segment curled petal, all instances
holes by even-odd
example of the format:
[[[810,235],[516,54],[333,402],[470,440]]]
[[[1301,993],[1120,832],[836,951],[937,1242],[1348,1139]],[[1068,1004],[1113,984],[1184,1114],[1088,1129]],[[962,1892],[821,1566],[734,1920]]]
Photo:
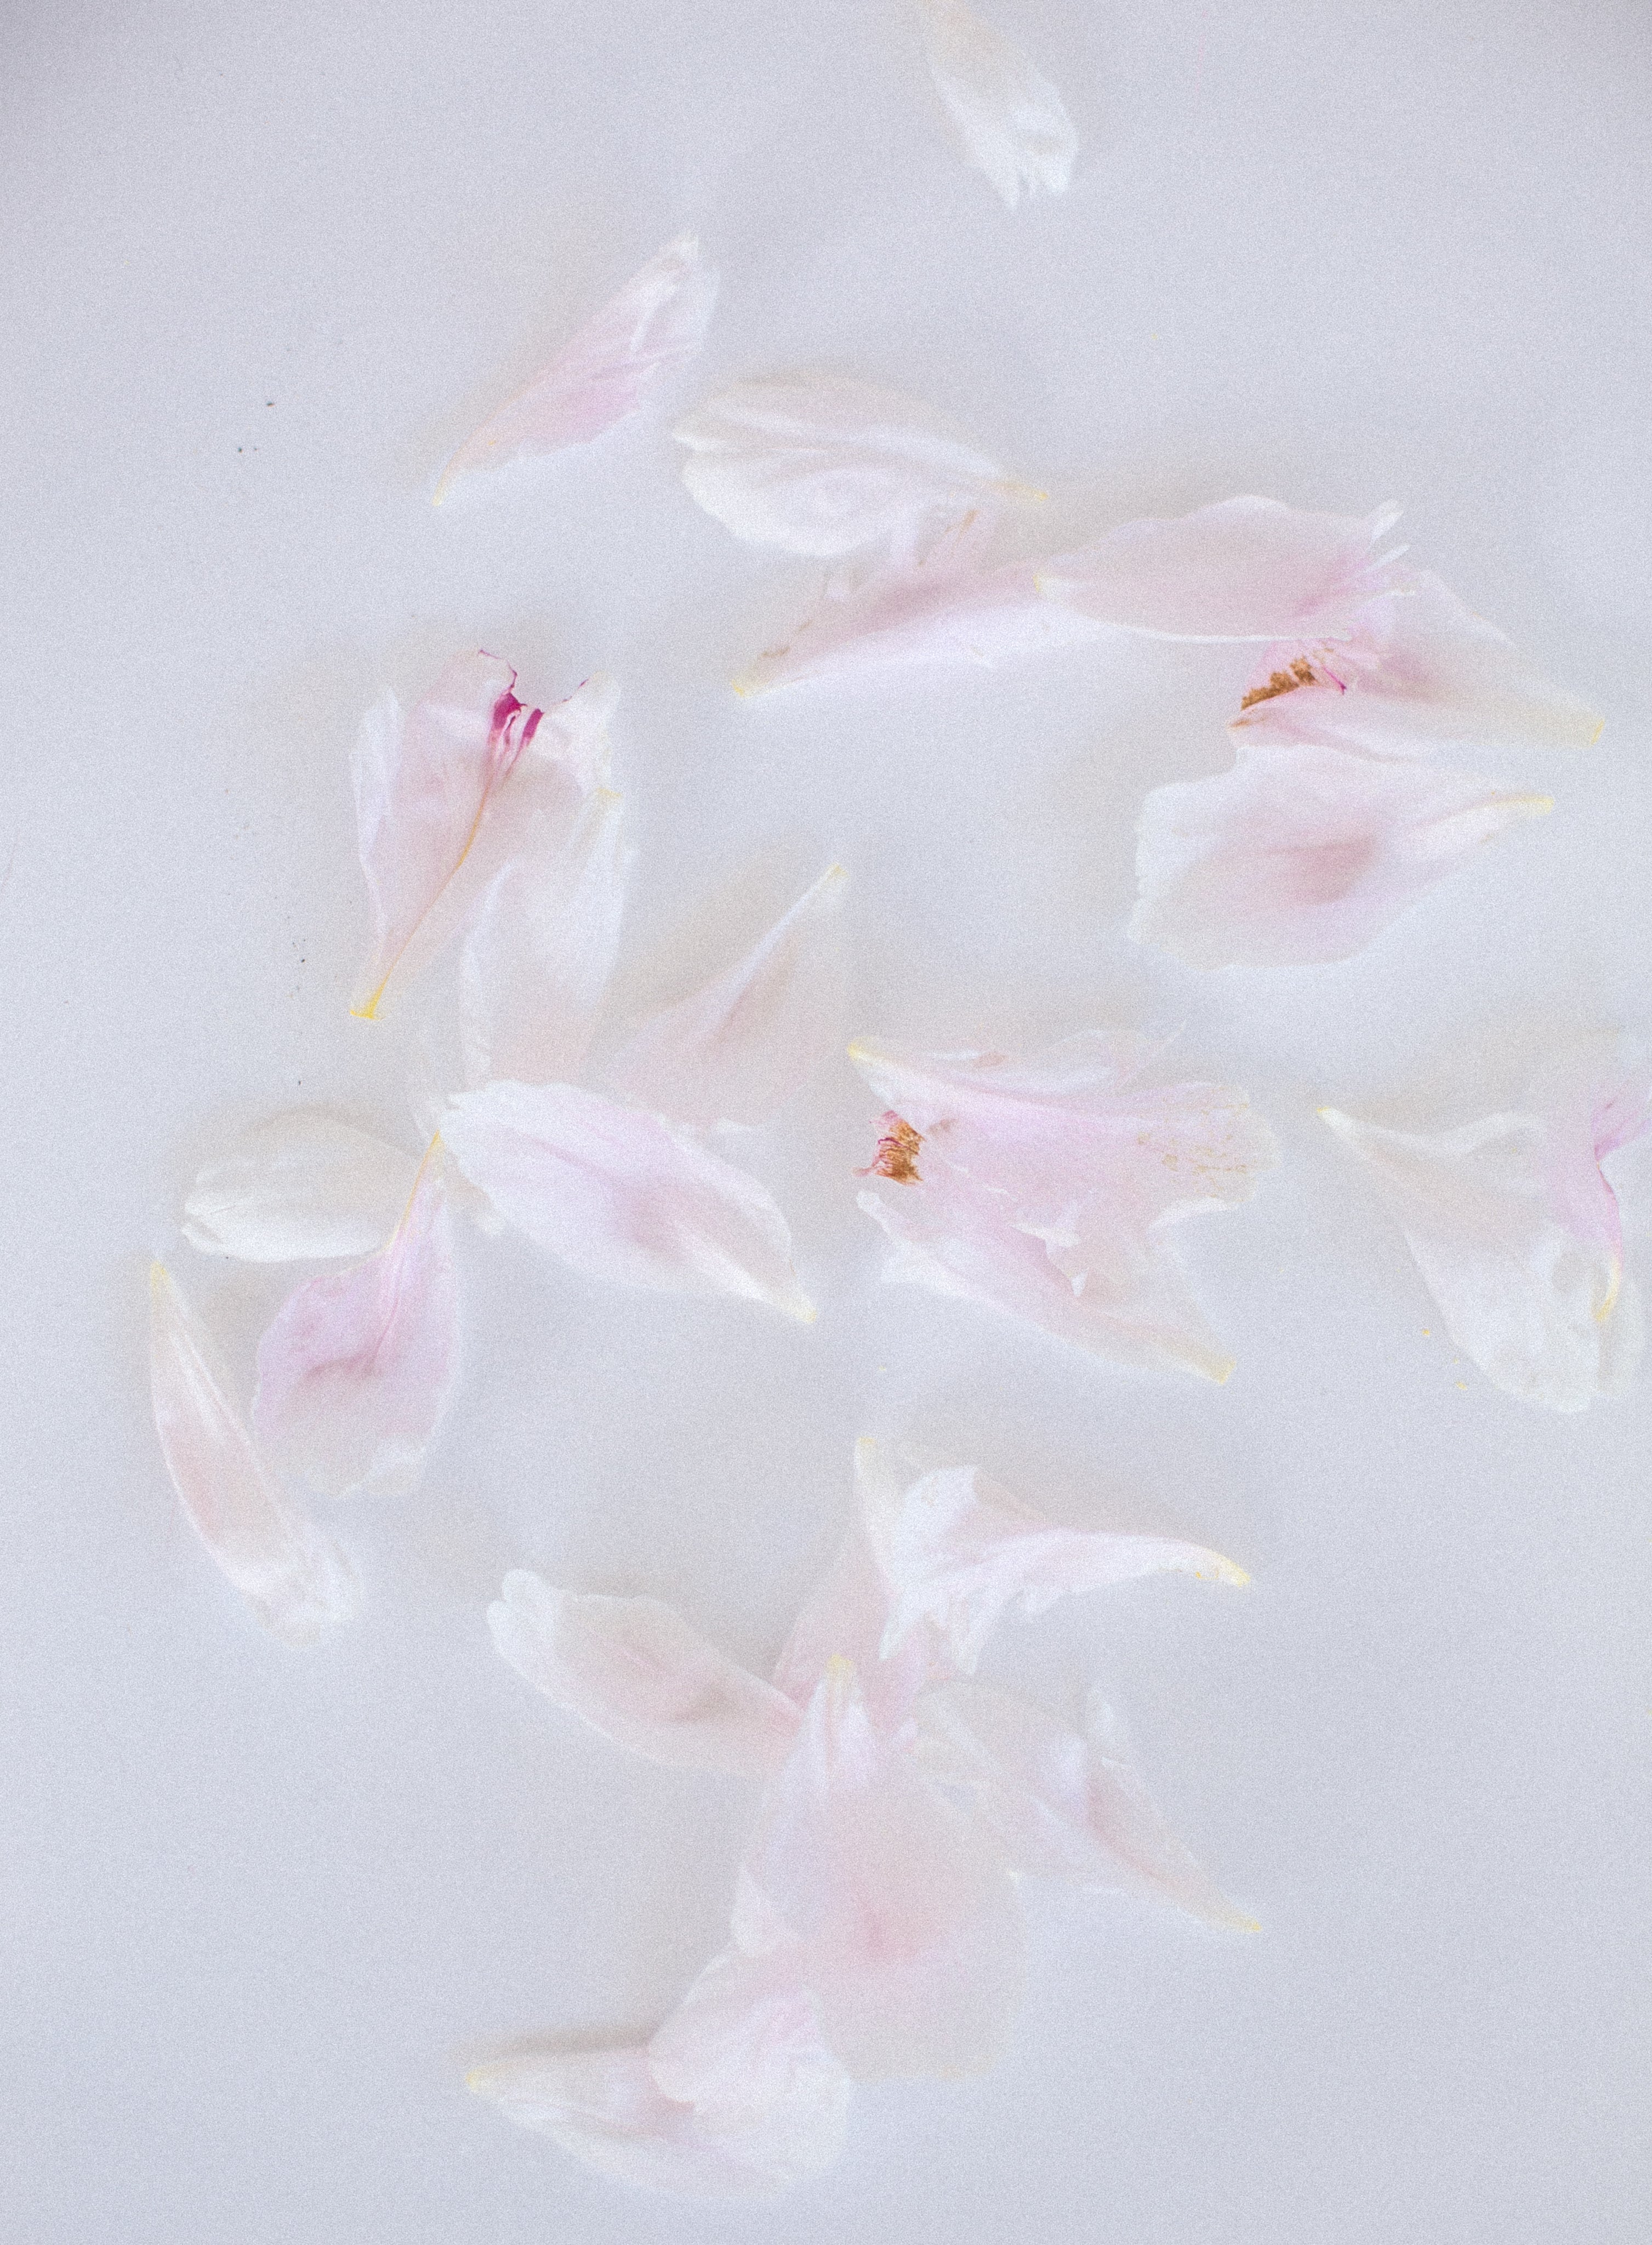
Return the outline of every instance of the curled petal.
[[[383,1250],[351,1269],[313,1278],[291,1293],[260,1342],[254,1415],[260,1439],[326,1495],[403,1496],[417,1485],[430,1441],[446,1409],[456,1368],[456,1292],[449,1218],[437,1143],[433,1141],[401,1223]]]
[[[1022,192],[1063,192],[1069,184],[1077,151],[1077,135],[1060,94],[1014,44],[958,0],[917,0],[932,80],[973,165],[984,173],[1007,206],[1015,208]]]
[[[389,1239],[408,1201],[418,1168],[417,1157],[315,1109],[300,1109],[274,1117],[245,1132],[222,1157],[201,1169],[186,1204],[185,1236],[199,1249],[249,1261],[275,1263],[366,1254]]]
[[[454,482],[476,471],[542,456],[592,439],[636,410],[657,383],[693,359],[701,347],[715,302],[719,276],[692,234],[676,237],[585,325],[528,385],[487,421],[448,463],[435,496],[438,505]]]
[[[708,401],[678,424],[674,434],[690,451],[683,479],[697,502],[741,539],[822,558],[837,557],[880,542],[910,554],[924,527],[956,519],[992,498],[1033,495],[1009,480],[999,463],[936,428],[925,409],[902,396],[847,377],[806,375],[740,383]]]
[[[742,1775],[767,1776],[786,1758],[798,1728],[798,1709],[786,1696],[728,1658],[691,1629],[673,1609],[654,1598],[576,1595],[552,1587],[531,1572],[518,1570],[505,1577],[500,1599],[487,1610],[490,1628],[500,1655],[531,1684],[623,1747],[671,1767],[719,1769]]]
[[[606,1069],[607,1081],[621,1094],[684,1123],[755,1125],[768,1120],[803,1082],[836,1041],[842,994],[837,960],[827,939],[846,878],[843,867],[831,865],[744,958],[684,1000],[652,1019],[624,1047]]]
[[[272,1632],[292,1645],[310,1645],[330,1632],[355,1612],[359,1597],[354,1572],[333,1541],[286,1506],[230,1396],[215,1350],[163,1265],[151,1266],[151,1357],[152,1409],[163,1453],[186,1514],[217,1564]]]
[[[1057,1877],[1087,1887],[1155,1895],[1217,1927],[1255,1931],[1255,1923],[1229,1902],[1169,1828],[1126,1754],[1112,1711],[1095,1691],[1087,1698],[1084,1731],[1078,1733],[1026,1700],[973,1682],[955,1682],[925,1695],[918,1707],[920,1764],[933,1780],[963,1792],[1018,1874]]]
[[[1472,775],[1306,744],[1243,750],[1229,772],[1151,790],[1143,806],[1136,856],[1140,898],[1128,926],[1131,937],[1199,967],[1317,963],[1351,957],[1470,855],[1515,823],[1544,815],[1554,807],[1549,796],[1506,792]]]
[[[790,1266],[790,1235],[780,1211],[762,1184],[661,1118],[565,1084],[528,1085],[505,1081],[460,1095],[450,1105],[443,1136],[459,1167],[506,1220],[577,1270],[607,1281],[676,1293],[731,1294],[761,1301],[807,1322],[815,1315]]]

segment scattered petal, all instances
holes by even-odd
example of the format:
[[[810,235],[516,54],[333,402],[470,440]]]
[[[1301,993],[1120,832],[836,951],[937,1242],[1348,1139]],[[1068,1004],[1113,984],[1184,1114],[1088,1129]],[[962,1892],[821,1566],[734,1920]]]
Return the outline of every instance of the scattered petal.
[[[151,1359],[153,1412],[163,1454],[186,1516],[218,1565],[273,1633],[292,1645],[314,1644],[351,1617],[357,1605],[357,1584],[349,1563],[332,1540],[287,1507],[229,1396],[227,1380],[206,1335],[163,1265],[151,1265]]]
[[[796,1734],[800,1713],[793,1701],[718,1652],[657,1598],[572,1594],[552,1587],[531,1572],[518,1570],[504,1577],[501,1599],[488,1608],[489,1626],[499,1654],[527,1681],[623,1747],[667,1766],[766,1777],[785,1760]]]
[[[530,1086],[504,1080],[458,1096],[450,1103],[443,1138],[461,1170],[508,1222],[577,1270],[600,1279],[664,1292],[735,1295],[758,1300],[807,1322],[815,1315],[790,1267],[790,1232],[765,1188],[660,1116],[626,1108],[566,1083]]]
[[[1152,790],[1142,808],[1137,857],[1140,896],[1127,933],[1197,967],[1317,963],[1345,959],[1360,949],[1471,854],[1517,822],[1543,815],[1554,806],[1548,796],[1505,792],[1470,774],[1303,744],[1242,750],[1229,772]]]
[[[418,1168],[417,1157],[315,1109],[299,1109],[276,1116],[245,1132],[222,1157],[201,1169],[186,1204],[185,1236],[199,1249],[248,1261],[274,1263],[366,1254],[383,1245],[394,1231],[412,1190]]]
[[[1024,52],[958,0],[917,0],[932,80],[974,166],[984,173],[1007,206],[1015,208],[1022,192],[1063,192],[1070,181],[1077,151],[1077,135],[1059,91],[1034,68]]]
[[[833,865],[742,959],[692,995],[652,1019],[626,1045],[606,1070],[607,1081],[619,1093],[684,1123],[755,1125],[767,1121],[805,1082],[824,1054],[837,1043],[842,992],[838,960],[827,939],[846,878],[843,868]]]
[[[720,278],[691,233],[676,237],[588,322],[525,389],[484,424],[449,462],[435,495],[438,505],[452,484],[473,471],[545,455],[590,440],[637,410],[650,390],[699,353],[714,305]]]
[[[290,1294],[260,1342],[254,1419],[261,1441],[326,1496],[403,1496],[418,1485],[428,1446],[445,1411],[456,1369],[456,1293],[449,1218],[437,1141],[433,1141],[399,1226],[382,1251],[347,1271],[316,1277]]]

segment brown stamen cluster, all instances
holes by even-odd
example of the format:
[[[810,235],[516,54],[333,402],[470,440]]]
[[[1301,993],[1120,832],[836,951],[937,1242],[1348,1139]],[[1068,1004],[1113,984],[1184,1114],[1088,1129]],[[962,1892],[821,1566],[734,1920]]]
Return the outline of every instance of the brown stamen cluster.
[[[1243,696],[1240,706],[1242,710],[1271,698],[1317,682],[1316,675],[1307,657],[1297,656],[1288,668],[1274,671],[1263,685],[1253,688]]]
[[[899,1115],[889,1110],[883,1117],[874,1163],[856,1171],[857,1176],[878,1175],[900,1184],[915,1184],[923,1182],[915,1163],[918,1150],[923,1143],[923,1136]]]

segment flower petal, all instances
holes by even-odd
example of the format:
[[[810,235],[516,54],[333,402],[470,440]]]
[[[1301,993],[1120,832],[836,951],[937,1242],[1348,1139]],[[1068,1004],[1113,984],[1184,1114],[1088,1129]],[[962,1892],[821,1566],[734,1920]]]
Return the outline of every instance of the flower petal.
[[[1034,69],[1024,52],[958,0],[917,0],[931,77],[973,165],[985,173],[1007,206],[1015,208],[1022,191],[1061,193],[1069,183],[1077,150],[1077,135],[1059,91]]]
[[[755,1125],[766,1121],[802,1085],[825,1053],[838,1041],[842,994],[838,961],[827,939],[846,878],[843,868],[833,865],[791,907],[747,955],[692,995],[653,1018],[622,1048],[606,1070],[607,1082],[622,1095],[684,1123]]]
[[[1243,750],[1230,772],[1152,790],[1142,808],[1137,858],[1140,898],[1127,929],[1130,936],[1198,967],[1317,963],[1351,957],[1471,854],[1517,822],[1544,815],[1554,806],[1548,796],[1503,792],[1476,776],[1306,744]]]
[[[762,1302],[807,1322],[815,1315],[791,1269],[789,1233],[783,1217],[763,1186],[658,1116],[631,1109],[565,1083],[533,1086],[504,1081],[458,1096],[450,1104],[443,1136],[461,1169],[508,1222],[579,1271],[607,1281],[676,1293],[733,1294]]]
[[[659,1599],[572,1594],[552,1587],[531,1572],[517,1570],[505,1577],[500,1599],[488,1609],[489,1626],[499,1654],[531,1684],[619,1745],[666,1766],[766,1776],[784,1760],[796,1733],[800,1713],[790,1699],[721,1653]]]
[[[1007,480],[1002,466],[972,446],[938,430],[925,408],[898,394],[846,377],[802,374],[738,383],[711,398],[677,424],[674,434],[690,451],[683,479],[697,502],[741,540],[822,558],[837,557],[882,541],[910,554],[923,529],[961,517],[986,499],[1030,492]]]
[[[316,1277],[292,1292],[260,1341],[254,1420],[261,1441],[325,1495],[404,1496],[418,1484],[429,1444],[447,1407],[456,1368],[456,1295],[450,1226],[437,1140],[433,1141],[400,1224],[387,1247],[349,1270]]]
[[[435,496],[437,505],[455,482],[476,471],[542,456],[592,439],[636,410],[657,383],[687,363],[701,347],[715,302],[719,276],[690,233],[672,241],[572,338],[524,390],[507,403],[474,434],[447,465]]]
[[[223,1156],[202,1168],[186,1203],[185,1235],[198,1249],[255,1262],[274,1263],[367,1254],[389,1239],[410,1197],[418,1169],[418,1158],[316,1109],[299,1109],[274,1117],[244,1133]]]
[[[186,1514],[217,1564],[273,1633],[295,1645],[315,1643],[352,1616],[359,1597],[354,1572],[333,1541],[285,1505],[228,1394],[227,1381],[207,1337],[165,1268],[158,1262],[151,1265],[151,1360],[153,1413],[163,1453]]]

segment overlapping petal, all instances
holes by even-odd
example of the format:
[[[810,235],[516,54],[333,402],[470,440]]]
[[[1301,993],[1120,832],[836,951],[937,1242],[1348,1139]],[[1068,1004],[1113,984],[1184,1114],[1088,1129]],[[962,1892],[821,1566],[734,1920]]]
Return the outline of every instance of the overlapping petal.
[[[1077,135],[1060,94],[1017,46],[958,0],[916,0],[931,74],[938,93],[957,128],[972,162],[984,173],[1007,206],[1015,208],[1023,191],[1060,193],[1068,186],[1077,152]]]
[[[274,1117],[244,1132],[226,1154],[201,1169],[186,1203],[185,1235],[196,1248],[249,1261],[274,1263],[367,1254],[383,1245],[393,1232],[410,1197],[418,1169],[418,1157],[315,1109],[299,1109]]]

